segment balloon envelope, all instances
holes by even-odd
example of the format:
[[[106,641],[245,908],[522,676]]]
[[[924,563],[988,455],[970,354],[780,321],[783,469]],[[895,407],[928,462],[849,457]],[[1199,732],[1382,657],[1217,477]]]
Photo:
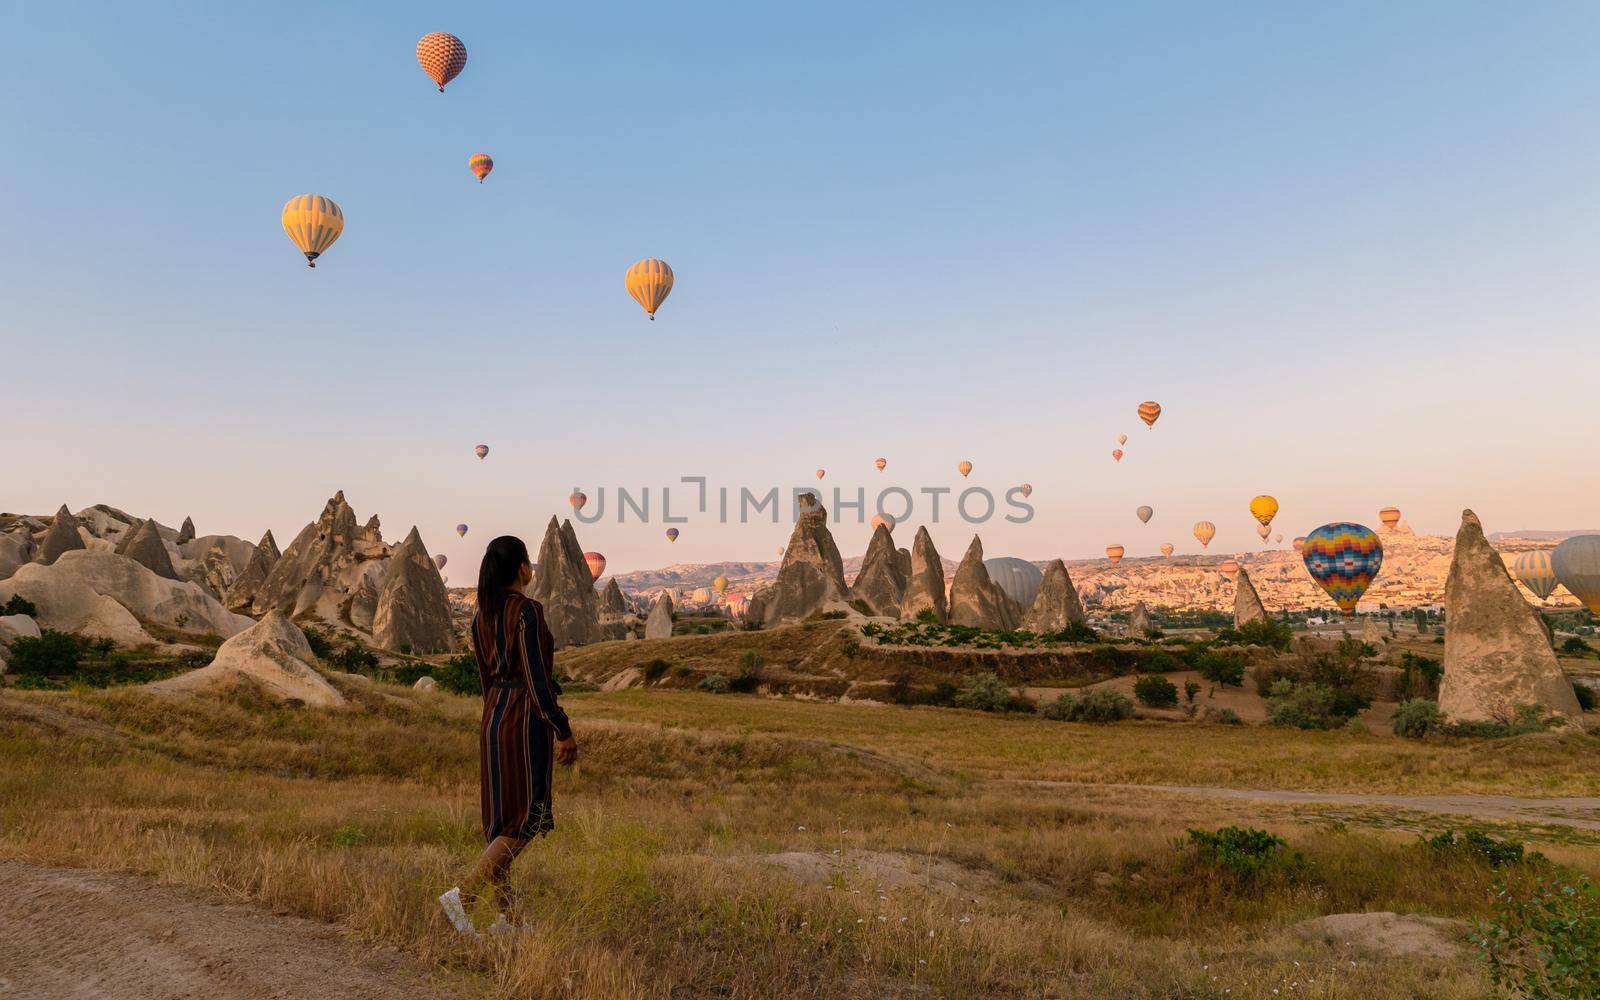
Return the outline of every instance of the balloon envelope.
[[[679,536],[679,529],[675,528],[670,528],[666,530],[665,534],[669,541],[675,542]]]
[[[1138,408],[1138,416],[1151,428],[1161,414],[1162,408],[1159,403],[1152,401],[1147,401],[1140,404]]]
[[[1136,515],[1142,523],[1148,523],[1153,516],[1153,508],[1147,505],[1141,505],[1136,510]]]
[[[1019,486],[1019,491],[1024,498],[1031,496],[1033,489],[1030,483],[1024,483]]]
[[[874,529],[881,526],[892,532],[896,523],[893,517],[885,514],[880,513],[872,518],[871,524]]]
[[[815,470],[815,477],[820,480],[824,477],[826,473],[825,469],[819,468]]]
[[[874,460],[874,464],[877,470],[882,473],[886,467],[887,463],[885,458],[880,457]]]
[[[579,489],[575,487],[569,495],[569,503],[575,511],[580,511],[587,502],[587,496]],[[603,517],[603,510],[601,514]]]
[[[1106,554],[1113,565],[1119,563],[1125,552],[1124,546],[1117,544],[1106,547]]]
[[[1238,573],[1240,565],[1236,560],[1230,559],[1223,562],[1219,565],[1219,570],[1230,577]]]
[[[1200,541],[1203,547],[1208,547],[1210,540],[1216,535],[1216,529],[1214,523],[1207,521],[1199,521],[1194,525],[1193,532],[1195,538]]]
[[[1513,562],[1513,575],[1541,600],[1547,599],[1559,583],[1554,571],[1550,552],[1546,549],[1521,553]]]
[[[1259,537],[1264,541],[1265,541],[1271,532],[1270,526],[1263,524],[1258,526],[1257,531]]]
[[[469,527],[466,523],[459,523],[454,527],[459,537],[463,537],[468,533]]]
[[[1379,512],[1379,519],[1383,526],[1387,530],[1393,530],[1401,518],[1401,511],[1396,507],[1390,506],[1381,509]]]
[[[434,556],[433,559],[438,569],[442,570],[448,561],[447,556],[441,553]]]
[[[993,582],[1025,611],[1032,606],[1042,584],[1043,574],[1037,566],[1023,559],[1011,557],[1000,557],[986,560],[983,564]]]
[[[1127,434],[1119,435],[1118,440],[1118,445],[1125,445],[1127,440]]]
[[[1112,450],[1111,454],[1115,461],[1120,462],[1120,461],[1124,453],[1121,448]]]
[[[307,259],[308,266],[314,268],[316,259],[340,237],[345,226],[341,208],[328,197],[314,194],[304,194],[288,199],[281,213],[281,224],[286,234]]]
[[[451,34],[443,32],[432,32],[422,37],[418,43],[416,53],[418,62],[425,72],[437,85],[440,93],[444,92],[444,86],[456,77],[464,68],[467,58],[466,48],[460,39]]]
[[[1377,534],[1366,526],[1348,522],[1337,522],[1321,526],[1307,535],[1302,550],[1302,558],[1310,575],[1338,605],[1345,617],[1354,617],[1357,604],[1381,569],[1383,558],[1383,549]]]
[[[481,184],[484,179],[494,168],[494,162],[491,157],[483,153],[478,153],[469,158],[469,168],[478,179]]]
[[[474,452],[480,460],[483,460],[489,452],[489,447],[485,444],[480,444],[474,447]]]
[[[1250,501],[1249,508],[1251,513],[1262,526],[1269,526],[1279,510],[1279,505],[1275,498],[1269,495],[1258,495]]]
[[[1161,543],[1160,550],[1164,557],[1170,558],[1175,550],[1173,543]]]
[[[630,295],[646,310],[652,321],[654,314],[670,293],[674,284],[674,277],[671,267],[663,259],[647,258],[634,263],[625,274],[625,286]]]
[[[1283,536],[1280,532],[1274,536],[1274,543],[1281,543],[1283,540]]]
[[[964,460],[958,463],[958,471],[963,477],[967,477],[970,473],[973,467],[972,462]]]
[[[1292,543],[1296,552],[1301,552],[1306,541],[1305,536],[1299,536],[1294,538]]]
[[[1583,535],[1569,538],[1559,544],[1551,553],[1552,568],[1558,580],[1592,612],[1600,614],[1600,535]]]
[[[602,553],[592,551],[584,553],[584,558],[591,574],[591,580],[597,580],[604,570],[606,565],[606,559]]]
[[[725,593],[728,588],[729,584],[728,578],[724,575],[718,575],[713,582],[713,586],[719,594]]]

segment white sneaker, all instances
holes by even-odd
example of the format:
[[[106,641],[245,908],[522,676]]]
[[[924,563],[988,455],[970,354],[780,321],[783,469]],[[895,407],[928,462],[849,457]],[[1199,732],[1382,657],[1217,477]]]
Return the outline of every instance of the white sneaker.
[[[459,887],[455,887],[440,896],[438,900],[447,918],[459,933],[475,938],[479,936],[475,927],[463,904]]]

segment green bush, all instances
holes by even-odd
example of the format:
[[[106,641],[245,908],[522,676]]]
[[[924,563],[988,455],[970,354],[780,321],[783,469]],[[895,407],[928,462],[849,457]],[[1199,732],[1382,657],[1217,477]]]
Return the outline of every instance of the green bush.
[[[1288,870],[1302,867],[1307,863],[1300,853],[1286,850],[1288,844],[1282,839],[1263,830],[1229,826],[1212,831],[1187,829],[1189,842],[1200,862],[1243,878],[1250,878],[1274,870]]]
[[[936,611],[931,608],[924,608],[917,613],[915,620],[918,624],[931,625],[936,625],[940,624]]]
[[[1580,657],[1586,656],[1596,651],[1582,638],[1575,635],[1566,639],[1561,646],[1561,652],[1568,655]]]
[[[1225,707],[1208,710],[1206,718],[1213,723],[1227,725],[1242,725],[1243,721],[1235,710]]]
[[[1558,998],[1600,997],[1600,894],[1585,875],[1571,879],[1541,880],[1526,888],[1512,888],[1503,881],[1496,884],[1492,918],[1480,924],[1474,937],[1481,957],[1489,966],[1491,980],[1498,989],[1529,1000],[1554,1000]]]
[[[713,674],[702,677],[697,686],[699,690],[717,694],[727,693],[731,688],[731,680],[725,676],[720,674]]]
[[[1160,675],[1154,674],[1141,677],[1134,684],[1134,695],[1140,703],[1153,708],[1174,708],[1178,702],[1178,689],[1172,682]]]
[[[1178,670],[1180,665],[1176,658],[1166,651],[1157,651],[1137,665],[1137,669],[1141,672],[1153,674],[1160,674]]]
[[[653,683],[663,677],[672,666],[670,662],[664,659],[657,658],[638,665],[645,684]]]
[[[320,630],[315,628],[302,627],[302,632],[313,653],[319,660],[330,662],[335,653],[334,648],[327,635]]]
[[[1231,644],[1264,646],[1282,651],[1288,649],[1292,639],[1292,630],[1288,624],[1268,618],[1248,622],[1235,628],[1224,628],[1219,630],[1217,634],[1218,641]]]
[[[1422,837],[1422,843],[1435,852],[1459,854],[1486,861],[1491,867],[1500,868],[1525,861],[1525,847],[1521,842],[1498,840],[1476,829],[1468,829],[1458,837],[1454,830],[1447,830],[1430,838]],[[1541,855],[1536,854],[1531,857],[1543,860]]]
[[[992,712],[1004,712],[1010,707],[1012,696],[1010,688],[994,675],[980,675],[974,679],[955,696],[954,703],[956,707]]]
[[[32,617],[37,617],[38,613],[37,607],[30,601],[18,594],[14,594],[0,609],[0,616],[26,615]]]
[[[1472,738],[1487,738],[1494,739],[1510,737],[1545,731],[1556,719],[1545,715],[1544,710],[1539,705],[1518,705],[1511,721],[1489,720],[1459,720],[1447,722],[1440,729],[1447,735]]]
[[[1274,725],[1287,726],[1303,729],[1333,729],[1344,725],[1370,703],[1361,695],[1346,691],[1337,691],[1323,684],[1309,683],[1295,685],[1286,679],[1274,683],[1268,702],[1268,722]]]
[[[1199,655],[1195,663],[1196,669],[1202,677],[1220,686],[1242,686],[1245,667],[1243,660],[1238,656],[1207,650]]]
[[[1063,692],[1052,702],[1046,705],[1042,711],[1044,718],[1054,721],[1072,721],[1076,715],[1077,707],[1077,700],[1072,694]]]
[[[1421,739],[1440,729],[1444,720],[1436,702],[1428,699],[1420,698],[1412,698],[1400,703],[1395,710],[1393,717],[1393,730],[1396,735],[1416,739]]]
[[[468,695],[479,695],[483,694],[480,676],[475,655],[470,652],[454,656],[441,665],[431,668],[430,673],[441,688],[457,694]]]
[[[1287,680],[1292,684],[1301,679],[1300,671],[1291,663],[1275,660],[1271,662],[1259,664],[1251,668],[1250,675],[1258,695],[1264,698],[1270,696],[1273,687],[1281,680]]]
[[[1132,717],[1134,713],[1134,706],[1132,700],[1118,692],[1106,687],[1089,692],[1078,701],[1074,717],[1075,721],[1104,724],[1125,720]]]
[[[45,628],[39,637],[21,636],[11,642],[8,669],[20,676],[47,677],[68,677],[78,673],[82,652],[79,640],[70,634]]]
[[[331,665],[349,673],[370,673],[378,667],[379,660],[376,654],[353,639],[347,641],[343,647],[333,654],[329,661]]]
[[[739,658],[735,675],[730,681],[730,689],[746,693],[754,691],[759,686],[764,659],[758,651],[750,650],[742,654]]]
[[[872,617],[876,614],[869,604],[862,599],[854,599],[849,602],[849,606],[865,617]]]
[[[1400,671],[1393,679],[1391,693],[1396,701],[1404,701],[1408,699],[1437,699],[1439,685],[1443,671],[1441,662],[1436,659],[1418,656],[1410,652],[1403,652]]]
[[[1597,695],[1595,689],[1585,684],[1573,683],[1573,689],[1575,697],[1581,709],[1587,712],[1595,709],[1600,700],[1597,700]]]
[[[1196,697],[1202,689],[1202,685],[1196,681],[1190,680],[1185,682],[1183,691],[1187,703],[1192,706]]]

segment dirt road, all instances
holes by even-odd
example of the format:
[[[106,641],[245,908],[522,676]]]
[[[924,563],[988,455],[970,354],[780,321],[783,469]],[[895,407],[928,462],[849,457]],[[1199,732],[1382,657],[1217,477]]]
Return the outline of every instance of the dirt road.
[[[447,995],[428,983],[425,974],[396,952],[361,952],[342,939],[334,927],[243,905],[213,902],[130,875],[44,868],[16,862],[0,863],[0,996],[49,1000],[289,1000],[339,997],[347,1000],[434,999]]]

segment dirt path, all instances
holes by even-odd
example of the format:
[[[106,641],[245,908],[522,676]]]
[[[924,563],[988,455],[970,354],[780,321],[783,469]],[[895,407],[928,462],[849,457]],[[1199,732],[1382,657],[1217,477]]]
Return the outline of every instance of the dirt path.
[[[334,927],[242,905],[212,902],[130,875],[44,868],[16,862],[0,862],[0,996],[52,1000],[285,1000],[318,997],[382,1000],[409,998],[431,1000],[447,995],[430,986],[423,974],[395,951],[361,952],[342,939]]]
[[[1495,795],[1401,795],[1223,788],[1219,787],[1097,783],[1029,780],[1022,783],[1041,788],[1109,789],[1289,804],[1333,804],[1380,807],[1520,822],[1558,825],[1600,831],[1600,797],[1566,797],[1532,798]]]

